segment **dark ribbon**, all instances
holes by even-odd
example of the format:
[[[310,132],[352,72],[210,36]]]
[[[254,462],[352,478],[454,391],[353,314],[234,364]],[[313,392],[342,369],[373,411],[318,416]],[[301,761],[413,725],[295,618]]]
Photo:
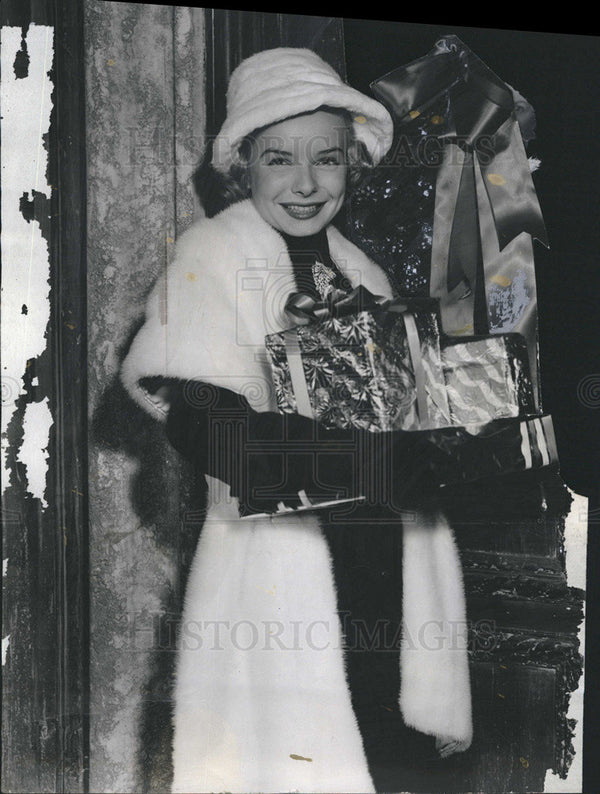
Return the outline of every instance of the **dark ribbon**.
[[[453,214],[447,265],[447,287],[449,292],[463,281],[485,302],[485,290],[482,282],[476,287],[477,278],[483,275],[481,235],[478,219],[475,166],[479,165],[492,213],[500,252],[523,231],[548,246],[546,230],[532,180],[518,124],[513,93],[495,74],[454,35],[448,35],[437,42],[429,54],[387,74],[371,84],[372,91],[393,112],[398,126],[408,123],[444,97],[447,110],[441,122],[438,137],[444,144],[456,144],[465,153],[461,178]],[[489,328],[480,326],[476,331],[486,332]]]
[[[296,320],[304,323],[351,315],[366,310],[380,310],[400,312],[414,311],[418,310],[439,313],[439,301],[433,298],[389,298],[371,293],[368,289],[360,285],[348,293],[334,288],[325,300],[317,300],[308,294],[299,292],[291,294],[286,303],[286,312]]]
[[[374,295],[361,285],[348,293],[334,288],[324,300],[318,300],[306,293],[298,292],[291,294],[286,303],[285,309],[295,320],[305,322],[312,322],[356,313],[365,309],[371,309],[383,306],[388,299]]]

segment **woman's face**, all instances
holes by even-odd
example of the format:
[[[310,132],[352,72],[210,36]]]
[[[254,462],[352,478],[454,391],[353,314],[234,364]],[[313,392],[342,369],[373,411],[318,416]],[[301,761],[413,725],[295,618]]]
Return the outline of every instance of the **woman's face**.
[[[347,123],[341,115],[322,110],[288,119],[270,126],[257,135],[253,142],[249,173],[252,200],[263,219],[276,229],[295,236],[304,236],[317,233],[329,223],[341,208],[345,195],[347,176],[347,154],[349,131]]]

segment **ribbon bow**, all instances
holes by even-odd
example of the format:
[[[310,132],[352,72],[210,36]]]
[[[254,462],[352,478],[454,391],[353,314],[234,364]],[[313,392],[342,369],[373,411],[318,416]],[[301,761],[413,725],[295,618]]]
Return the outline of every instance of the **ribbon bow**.
[[[487,333],[491,331],[521,331],[528,340],[532,375],[536,381],[537,357],[535,299],[535,275],[531,239],[535,238],[547,246],[547,236],[520,130],[513,91],[454,35],[447,35],[438,41],[427,55],[388,73],[371,84],[372,91],[392,112],[398,129],[418,122],[433,109],[432,126],[444,149],[444,158],[437,175],[432,260],[431,294],[440,297],[445,330],[449,333]],[[516,260],[522,272],[530,305],[518,328],[518,318],[508,327],[499,325],[489,290],[496,284],[503,285],[511,281],[502,270],[507,265],[508,245],[524,232],[531,237],[526,244],[521,237],[510,254],[513,262],[511,275],[517,272]]]
[[[363,310],[371,308],[382,307],[388,299],[382,296],[374,295],[360,284],[349,293],[335,288],[322,300],[318,300],[305,293],[297,292],[290,295],[286,303],[285,309],[294,319],[303,323],[317,321],[334,317],[338,317],[356,313]]]
[[[373,92],[390,107],[399,124],[412,121],[443,94],[447,95],[448,116],[438,120],[443,126],[438,137],[445,142],[458,144],[470,157],[465,158],[464,171],[473,170],[476,160],[481,168],[488,197],[493,213],[500,251],[519,234],[524,231],[548,246],[546,231],[519,129],[513,92],[473,53],[453,34],[439,40],[429,54],[374,81],[371,85]],[[460,183],[474,195],[474,180],[471,174],[464,173]]]
[[[286,303],[285,310],[300,324],[304,324],[334,317],[343,317],[366,310],[382,310],[402,313],[416,310],[439,313],[439,301],[433,298],[408,297],[390,298],[374,294],[361,284],[349,292],[335,289],[323,300],[318,300],[305,293],[297,292],[290,295]]]

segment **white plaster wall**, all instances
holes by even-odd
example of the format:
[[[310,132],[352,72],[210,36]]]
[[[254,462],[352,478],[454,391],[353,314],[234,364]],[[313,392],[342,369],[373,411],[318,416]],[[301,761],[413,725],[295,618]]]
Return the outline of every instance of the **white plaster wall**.
[[[548,770],[543,790],[552,794],[578,794],[582,791],[583,779],[583,727],[585,676],[585,619],[579,626],[580,653],[584,656],[584,672],[580,679],[578,689],[571,694],[567,718],[576,720],[573,744],[575,754],[566,778],[562,779]],[[585,590],[586,584],[588,498],[571,492],[573,499],[570,512],[565,521],[565,549],[567,580],[569,586]]]

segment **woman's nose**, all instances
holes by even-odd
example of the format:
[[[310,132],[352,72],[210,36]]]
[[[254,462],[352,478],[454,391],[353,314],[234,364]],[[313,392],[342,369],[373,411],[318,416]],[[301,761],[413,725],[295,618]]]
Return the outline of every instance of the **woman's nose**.
[[[308,165],[298,165],[296,169],[294,169],[294,176],[292,188],[293,192],[303,196],[307,196],[312,194],[318,189],[311,165],[307,164]]]

